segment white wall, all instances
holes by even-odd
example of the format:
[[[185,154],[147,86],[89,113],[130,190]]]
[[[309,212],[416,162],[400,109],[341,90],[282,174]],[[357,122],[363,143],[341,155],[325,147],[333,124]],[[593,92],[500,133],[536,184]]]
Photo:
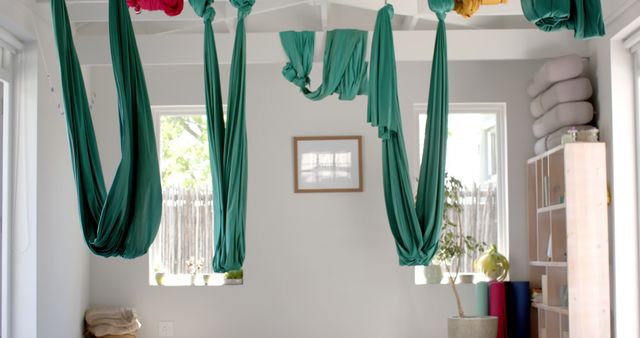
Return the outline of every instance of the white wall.
[[[40,59],[39,83],[38,120],[38,151],[37,196],[38,200],[37,261],[38,275],[37,288],[38,338],[67,337],[79,337],[83,331],[84,314],[89,302],[89,250],[85,244],[79,220],[75,186],[68,143],[65,118],[56,107],[61,103],[57,56],[51,31],[40,32],[42,46],[54,79],[55,93],[51,94],[42,59]]]
[[[0,26],[12,33],[22,40],[24,47],[16,64],[14,85],[16,89],[13,110],[9,112],[18,125],[11,130],[15,136],[22,135],[19,141],[13,140],[18,149],[16,171],[12,184],[16,187],[14,214],[12,219],[10,304],[8,338],[53,338],[80,337],[82,333],[82,318],[89,301],[89,255],[82,239],[76,204],[76,197],[70,161],[64,117],[58,113],[59,79],[50,23],[37,16],[33,16],[27,8],[34,1],[1,1],[0,2]],[[44,60],[49,66],[56,89],[53,94],[50,89]],[[35,24],[38,28],[41,45],[36,44],[34,31]]]
[[[4,83],[0,80],[0,141],[0,158],[3,158],[3,150],[4,142],[3,133],[4,117],[3,119],[5,113],[4,108]],[[4,252],[2,248],[3,239],[2,230],[3,227],[2,222],[3,215],[0,215],[0,284],[4,279],[4,271],[2,267],[2,264]],[[0,205],[2,205],[2,197],[1,193],[3,188],[2,180],[2,174],[0,174]],[[2,304],[2,293],[0,290],[0,304]],[[0,319],[0,334],[2,331],[2,322]],[[0,318],[2,318],[2,308],[0,305]]]
[[[640,304],[638,230],[637,174],[636,123],[636,113],[634,98],[633,65],[630,53],[623,45],[623,40],[636,29],[640,27],[640,0],[612,0],[603,2],[607,32],[605,37],[591,41],[591,67],[595,92],[595,99],[601,138],[607,145],[607,168],[612,202],[609,208],[609,216],[611,264],[613,334],[618,337],[640,337],[640,324],[637,319],[640,315]]]
[[[247,124],[249,139],[249,181],[245,285],[240,287],[148,287],[148,259],[126,260],[91,257],[91,306],[136,306],[143,325],[139,338],[157,337],[158,321],[175,321],[175,336],[180,338],[237,337],[442,337],[446,336],[446,317],[455,314],[454,300],[447,286],[414,286],[412,268],[399,266],[394,244],[386,219],[383,198],[380,143],[376,129],[366,124],[366,100],[362,97],[352,102],[338,102],[334,97],[318,102],[310,102],[280,76],[281,65],[249,65],[247,85]],[[525,160],[532,155],[531,117],[528,112],[529,99],[525,95],[526,82],[540,65],[536,60],[506,62],[451,62],[451,98],[453,102],[506,102],[508,111],[509,209],[512,273],[514,279],[527,279],[526,247],[527,241],[525,202]],[[359,134],[364,136],[364,192],[347,194],[293,194],[291,137],[299,135],[335,135]],[[152,67],[145,68],[152,105],[183,105],[204,104],[201,66]],[[92,85],[97,95],[94,117],[106,176],[110,181],[119,159],[119,145],[113,79],[110,68],[96,66],[92,73]],[[399,66],[399,85],[407,142],[418,142],[417,116],[413,116],[413,103],[426,102],[430,63],[404,63]],[[462,295],[468,312],[473,312],[473,289],[463,286]],[[416,163],[417,147],[408,147],[410,161]],[[316,66],[313,78],[318,79],[320,66]]]

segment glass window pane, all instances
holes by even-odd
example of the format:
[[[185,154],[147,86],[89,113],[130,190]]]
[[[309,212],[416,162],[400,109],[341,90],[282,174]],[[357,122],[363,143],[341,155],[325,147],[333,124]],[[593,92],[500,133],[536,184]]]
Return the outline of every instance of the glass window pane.
[[[464,209],[462,223],[462,228],[465,234],[474,236],[478,241],[490,244],[498,244],[499,228],[498,209],[497,146],[496,132],[497,128],[497,115],[492,113],[449,113],[446,172],[461,181],[464,186],[463,199]],[[419,114],[420,149],[420,161],[422,158],[427,118],[427,114]],[[461,272],[473,272],[473,257],[465,258]]]
[[[211,175],[209,159],[206,119],[205,115],[161,115],[159,119],[160,128],[159,133],[160,163],[163,191],[163,211],[161,223],[156,239],[150,250],[150,265],[154,272],[164,272],[170,275],[212,274],[211,260],[213,256],[213,225]]]

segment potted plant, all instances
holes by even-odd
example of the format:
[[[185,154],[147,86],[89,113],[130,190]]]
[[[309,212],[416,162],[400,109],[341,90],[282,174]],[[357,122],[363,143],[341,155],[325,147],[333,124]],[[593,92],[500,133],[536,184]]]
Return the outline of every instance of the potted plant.
[[[241,268],[240,270],[236,270],[227,272],[224,273],[224,284],[227,285],[239,285],[243,284],[243,271]]]
[[[204,265],[204,261],[202,259],[198,259],[196,260],[192,255],[186,262],[187,268],[191,278],[191,285],[194,286],[195,284],[196,276],[198,272],[202,269]]]
[[[208,286],[211,278],[213,276],[210,274],[203,274],[203,279],[204,285]]]
[[[165,272],[163,268],[159,265],[156,265],[154,268],[155,275],[155,279],[158,286],[163,286],[164,284]]]
[[[461,182],[453,177],[446,175],[445,180],[444,194],[445,198],[441,234],[438,251],[434,260],[440,262],[444,267],[457,304],[458,316],[448,318],[448,338],[495,338],[497,334],[497,317],[466,317],[464,311],[456,285],[459,276],[463,258],[476,252],[484,250],[484,243],[480,243],[472,236],[463,234],[461,223],[463,209],[462,200],[462,193],[463,187]]]

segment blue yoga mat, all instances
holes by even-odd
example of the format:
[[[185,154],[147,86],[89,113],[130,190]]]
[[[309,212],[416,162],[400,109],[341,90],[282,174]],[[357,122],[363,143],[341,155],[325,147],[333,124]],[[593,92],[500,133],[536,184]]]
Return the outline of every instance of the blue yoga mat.
[[[507,295],[507,308],[508,318],[507,322],[508,326],[508,338],[530,338],[530,290],[528,281],[517,281],[508,283],[506,291]]]

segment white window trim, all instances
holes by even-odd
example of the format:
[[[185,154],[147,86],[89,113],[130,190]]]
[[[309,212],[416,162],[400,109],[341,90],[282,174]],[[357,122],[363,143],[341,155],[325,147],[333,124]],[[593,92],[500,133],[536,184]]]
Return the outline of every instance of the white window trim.
[[[498,246],[501,252],[504,256],[509,257],[510,246],[509,243],[509,238],[508,171],[508,160],[507,156],[508,152],[506,120],[506,103],[498,102],[494,103],[449,103],[449,114],[477,114],[481,113],[492,114],[496,115],[496,133],[497,151],[496,168],[498,188],[498,203],[499,209],[497,212],[499,217],[498,232]],[[418,131],[413,143],[415,153],[418,154],[416,161],[410,167],[414,168],[413,173],[419,173],[420,167],[420,157],[419,153],[420,147],[420,136]],[[418,121],[420,114],[426,114],[427,110],[427,103],[415,103],[413,109],[415,116],[414,121]]]
[[[10,240],[13,236],[12,230],[13,206],[13,202],[11,194],[13,190],[13,138],[14,132],[12,127],[14,124],[12,111],[13,107],[13,99],[18,96],[13,94],[14,78],[15,57],[18,57],[18,53],[22,48],[22,44],[12,35],[0,27],[0,50],[7,49],[14,57],[13,65],[8,69],[0,68],[0,81],[4,82],[3,89],[3,107],[0,108],[2,112],[2,123],[3,133],[1,146],[3,147],[1,163],[2,177],[2,214],[2,252],[1,257],[2,261],[1,286],[0,322],[2,322],[0,336],[10,336],[11,321],[12,319],[10,305],[12,300],[11,283],[12,259],[11,261],[12,243]]]

